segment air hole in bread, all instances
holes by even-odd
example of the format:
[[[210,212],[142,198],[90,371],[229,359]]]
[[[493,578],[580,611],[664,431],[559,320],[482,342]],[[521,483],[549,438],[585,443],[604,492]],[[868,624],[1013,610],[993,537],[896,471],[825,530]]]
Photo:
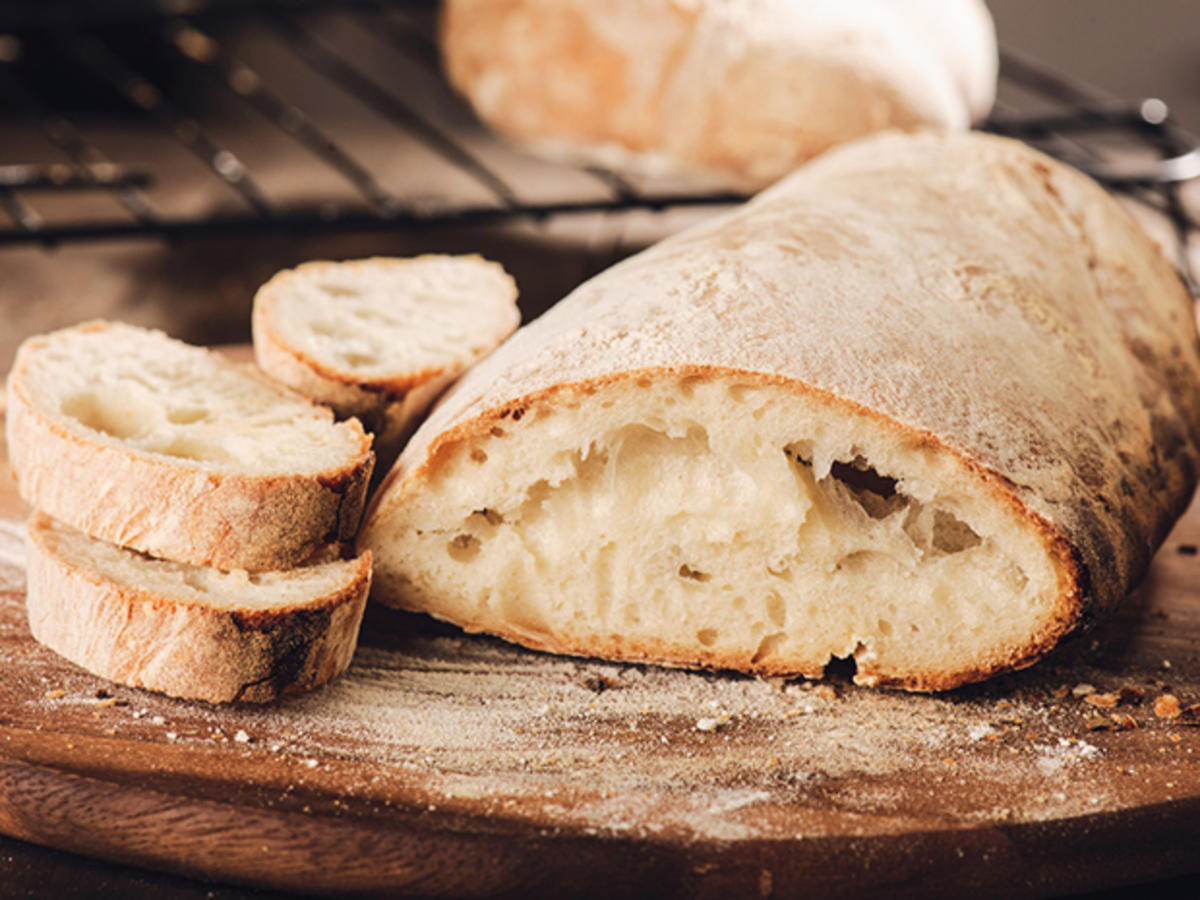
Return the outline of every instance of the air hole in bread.
[[[685,563],[679,566],[678,575],[682,578],[703,583],[711,580],[712,576]]]
[[[751,659],[751,664],[756,665],[760,664],[776,653],[787,641],[787,634],[781,631],[764,636],[759,643]]]
[[[447,543],[447,552],[450,557],[457,562],[469,562],[477,556],[480,550],[481,544],[480,540],[472,534],[466,533],[459,533]]]
[[[345,366],[352,368],[361,368],[378,365],[379,361],[377,357],[371,354],[361,352],[349,351],[346,351],[336,354]]]
[[[166,414],[167,420],[173,424],[185,425],[203,421],[209,417],[209,411],[199,406],[193,407],[169,408]]]
[[[71,395],[63,399],[60,408],[62,414],[77,421],[85,427],[121,440],[127,439],[144,431],[153,419],[155,411],[153,405],[143,402],[131,392],[115,388],[107,392],[87,391]]]
[[[839,559],[835,564],[833,570],[835,572],[847,572],[856,574],[866,572],[874,566],[884,565],[887,561],[887,555],[878,551],[867,549],[860,549],[847,554]]]
[[[361,296],[361,292],[355,288],[340,284],[326,282],[319,285],[319,289],[325,294],[331,297],[356,297]]]
[[[784,628],[786,625],[786,605],[782,597],[776,593],[771,593],[767,595],[765,603],[765,608],[769,621],[778,628]]]
[[[859,503],[871,518],[883,519],[907,505],[909,499],[896,491],[897,479],[882,475],[869,465],[861,455],[856,455],[850,463],[836,461],[832,463],[830,475],[846,487],[855,501]]]
[[[218,444],[188,435],[179,435],[164,444],[150,448],[162,454],[172,457],[200,462],[221,463],[230,463],[234,461],[231,454]]]
[[[824,678],[838,680],[853,680],[857,670],[857,665],[854,654],[844,657],[832,656],[824,668]],[[863,648],[861,644],[856,647],[855,653],[861,653]]]
[[[934,513],[934,520],[932,536],[932,545],[934,549],[946,553],[957,553],[979,545],[982,539],[971,527],[946,510],[936,509]]]
[[[719,633],[714,629],[700,629],[696,635],[697,640],[702,646],[711,647],[718,641]]]

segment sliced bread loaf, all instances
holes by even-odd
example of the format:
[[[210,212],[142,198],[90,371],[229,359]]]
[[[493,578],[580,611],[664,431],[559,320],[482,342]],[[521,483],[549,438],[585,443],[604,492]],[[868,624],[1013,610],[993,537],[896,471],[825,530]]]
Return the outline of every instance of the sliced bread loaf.
[[[334,424],[332,414],[249,367],[239,367],[217,353],[183,344],[157,332],[120,324],[93,322],[29,339],[21,346],[7,384],[7,445],[20,493],[29,504],[93,536],[161,558],[224,569],[275,570],[300,563],[323,544],[353,539],[360,518],[373,462],[370,441],[357,422]]]
[[[66,658],[107,679],[184,698],[221,702],[265,702],[284,694],[316,688],[342,672],[352,659],[369,589],[370,554],[347,560],[333,558],[281,572],[230,572],[158,560],[85,535],[38,513],[28,522],[27,611],[33,637]]]
[[[1191,496],[1200,467],[1200,363],[1193,303],[1170,264],[1113,199],[1088,179],[1019,143],[985,135],[880,135],[826,154],[740,209],[675,236],[592,279],[466,374],[413,437],[374,500],[359,541],[374,553],[376,598],[545,650],[775,674],[820,675],[832,657],[854,657],[859,682],[925,690],[948,688],[1030,663],[1125,597]]]
[[[279,273],[258,290],[252,320],[255,355],[261,369],[315,401],[330,406],[339,418],[356,417],[375,435],[375,450],[382,464],[406,438],[422,414],[451,381],[505,339],[519,324],[515,284],[501,266],[477,256],[428,255],[410,259],[376,258],[343,262],[312,262]]]

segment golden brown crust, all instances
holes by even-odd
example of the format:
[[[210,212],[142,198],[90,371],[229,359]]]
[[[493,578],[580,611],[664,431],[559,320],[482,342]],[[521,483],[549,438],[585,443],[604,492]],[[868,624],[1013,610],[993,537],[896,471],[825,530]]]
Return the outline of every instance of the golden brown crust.
[[[266,610],[220,609],[112,581],[100,573],[75,566],[62,557],[46,537],[44,519],[35,516],[29,527],[27,606],[31,629],[40,642],[94,673],[118,682],[180,697],[219,703],[236,702],[263,703],[289,693],[312,690],[344,671],[352,659],[370,584],[370,554],[356,558],[347,581],[332,592],[289,607]]]
[[[22,497],[33,506],[93,536],[162,558],[223,569],[269,570],[296,565],[325,543],[352,540],[358,527],[374,460],[369,439],[357,425],[358,453],[340,469],[311,474],[253,475],[213,470],[115,444],[93,441],[71,430],[32,402],[17,371],[9,379],[7,438],[10,460]]]

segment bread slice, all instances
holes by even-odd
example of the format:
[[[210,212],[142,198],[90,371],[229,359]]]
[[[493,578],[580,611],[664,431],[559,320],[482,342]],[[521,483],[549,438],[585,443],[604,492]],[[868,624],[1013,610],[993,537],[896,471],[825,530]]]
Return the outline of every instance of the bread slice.
[[[983,135],[888,134],[832,151],[737,211],[680,234],[602,273],[522,330],[456,384],[413,438],[372,503],[359,542],[374,553],[376,598],[548,651],[772,674],[819,676],[833,657],[854,658],[858,682],[922,690],[949,688],[1028,664],[1124,598],[1187,503],[1200,470],[1200,363],[1193,306],[1176,273],[1130,217],[1097,184],[1019,143]]]
[[[86,535],[37,513],[29,521],[27,547],[27,611],[33,637],[71,661],[107,679],[180,697],[215,702],[266,702],[284,694],[313,689],[344,671],[353,657],[370,583],[370,554],[347,560],[333,558],[285,571],[256,574],[229,572],[158,560]]]
[[[516,285],[501,266],[477,256],[428,255],[409,259],[377,258],[343,262],[312,262],[278,273],[256,293],[252,320],[255,355],[262,370],[315,401],[330,406],[339,418],[357,417],[373,435],[381,469],[394,455],[433,400],[461,373],[505,339],[519,325]]]
[[[326,543],[353,539],[358,526],[373,462],[370,441],[357,422],[335,424],[330,413],[248,367],[235,365],[217,353],[183,344],[157,332],[120,324],[93,322],[25,340],[8,379],[7,446],[21,496],[32,506],[91,535],[162,558],[223,569],[267,570],[295,565]]]
[[[446,0],[440,40],[448,78],[494,130],[536,150],[627,169],[662,169],[713,174],[755,191],[832,146],[885,128],[923,126],[960,130],[985,117],[995,97],[998,57],[994,27],[983,0],[581,0]]]

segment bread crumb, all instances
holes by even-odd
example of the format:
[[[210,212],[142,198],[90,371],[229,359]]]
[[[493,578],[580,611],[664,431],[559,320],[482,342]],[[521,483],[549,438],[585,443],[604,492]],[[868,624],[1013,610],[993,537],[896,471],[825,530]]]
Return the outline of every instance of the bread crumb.
[[[695,725],[696,730],[707,732],[714,732],[729,722],[729,716],[714,716],[712,717],[705,717],[698,720]]]
[[[1092,693],[1087,695],[1083,698],[1085,702],[1097,707],[1106,708],[1116,707],[1119,697],[1114,693]]]
[[[1096,693],[1096,689],[1093,685],[1086,683],[1077,683],[1071,690],[1071,695],[1078,698],[1082,697],[1086,697],[1092,694]]]
[[[1145,692],[1138,688],[1131,685],[1123,685],[1117,692],[1118,705],[1137,705],[1141,703],[1144,698]]]
[[[968,729],[968,738],[972,741],[978,741],[988,737],[994,735],[995,730],[990,724],[984,723],[973,725]]]
[[[53,689],[45,692],[44,696],[48,699],[60,699],[66,696],[66,690],[62,689]]]
[[[1158,718],[1173,719],[1179,717],[1182,711],[1181,707],[1177,698],[1171,694],[1163,694],[1155,700],[1154,707],[1154,713]]]
[[[234,736],[234,741],[245,744],[251,741],[250,735],[245,730],[238,730]]]

